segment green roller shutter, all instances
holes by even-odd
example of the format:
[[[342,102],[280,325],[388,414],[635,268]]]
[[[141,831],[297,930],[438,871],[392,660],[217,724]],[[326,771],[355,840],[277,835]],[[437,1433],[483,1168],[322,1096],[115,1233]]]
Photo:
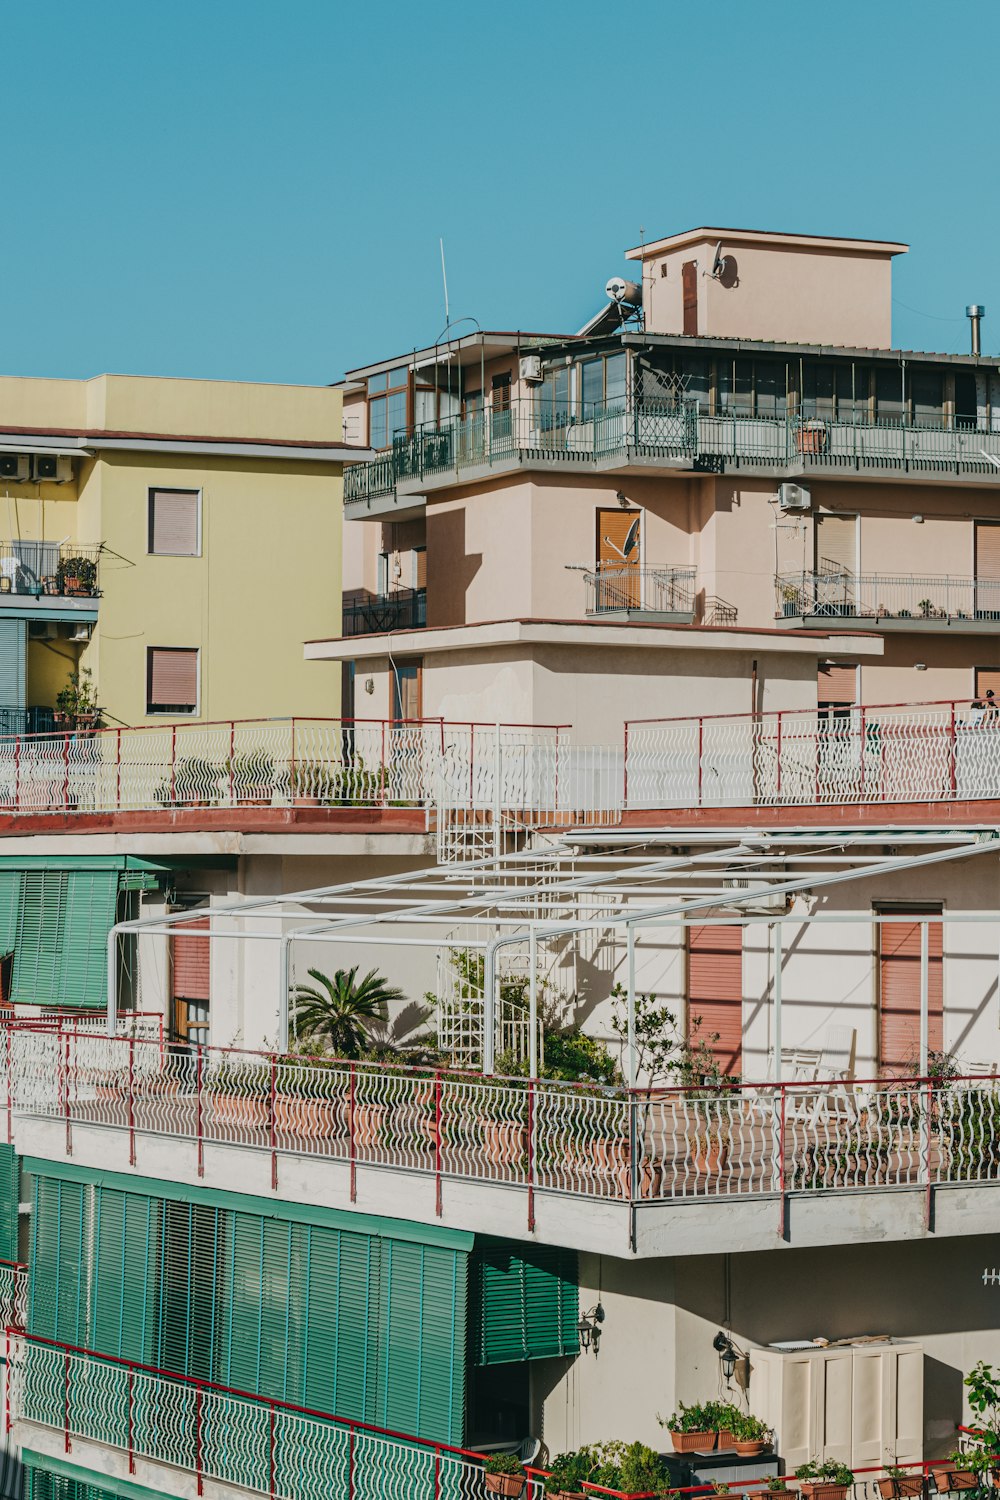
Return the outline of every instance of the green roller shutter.
[[[575,1354],[579,1347],[577,1324],[579,1318],[577,1257],[575,1251],[558,1247],[513,1245],[488,1242],[474,1252],[471,1270],[471,1315],[470,1346],[473,1363],[483,1365]]]
[[[84,1317],[85,1301],[81,1294],[87,1263],[86,1251],[89,1225],[86,1198],[95,1191],[79,1183],[39,1177],[35,1179],[31,1240],[28,1332],[42,1337],[74,1344],[84,1344],[87,1330]]]
[[[0,1142],[0,1259],[16,1262],[19,1258],[18,1213],[20,1195],[20,1160],[12,1145]]]
[[[0,707],[22,710],[26,707],[26,686],[27,620],[5,618],[0,621]]]
[[[15,941],[12,987],[12,999],[16,1002],[49,1005],[56,1003],[59,995],[69,878],[68,872],[55,870],[32,870],[22,872],[20,903]]]
[[[19,870],[1,869],[0,874],[0,956],[10,953],[15,947],[22,876]]]
[[[460,1444],[464,1437],[467,1256],[450,1249],[389,1240],[383,1243],[380,1316],[383,1370],[379,1385],[378,1425],[415,1436]]]
[[[60,981],[57,997],[58,1003],[69,1006],[104,1007],[107,995],[107,939],[116,918],[119,877],[116,871],[70,871],[69,875]]]
[[[88,1471],[63,1459],[40,1455],[23,1449],[21,1455],[25,1468],[25,1482],[24,1500],[173,1500],[166,1493],[152,1490],[129,1481],[102,1475],[103,1486],[92,1483],[83,1477]]]

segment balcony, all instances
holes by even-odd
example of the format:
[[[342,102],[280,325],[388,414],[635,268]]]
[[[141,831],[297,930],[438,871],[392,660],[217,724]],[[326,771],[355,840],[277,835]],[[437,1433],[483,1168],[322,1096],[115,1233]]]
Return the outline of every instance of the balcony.
[[[399,1214],[429,1223],[441,1218],[481,1232],[509,1234],[517,1219],[540,1240],[620,1255],[628,1243],[640,1254],[660,1254],[666,1237],[679,1254],[718,1250],[720,1233],[739,1232],[746,1248],[767,1248],[791,1214],[795,1243],[841,1243],[878,1235],[897,1240],[923,1233],[929,1196],[935,1196],[938,1234],[969,1233],[1000,1206],[1000,1083],[996,1075],[938,1082],[903,1078],[633,1090],[502,1078],[444,1070],[290,1058],[238,1049],[165,1048],[157,1040],[23,1025],[10,1032],[3,1094],[12,1100],[14,1142],[20,1152],[168,1178],[180,1175],[225,1188],[237,1171],[243,1192],[283,1193],[286,1173],[294,1200]]]
[[[477,1496],[484,1492],[482,1455],[400,1434],[126,1360],[18,1334],[8,1336],[9,1411],[18,1444],[58,1457],[71,1450],[101,1478],[110,1475],[125,1482],[133,1475],[162,1494],[177,1493],[178,1473],[195,1477],[198,1495],[206,1482],[255,1494],[325,1500],[334,1496],[398,1495],[409,1500],[439,1500],[443,1496]],[[523,1500],[542,1500],[542,1480],[531,1478]]]
[[[620,402],[604,405],[578,403],[565,411],[543,409],[531,398],[512,402],[509,408],[424,425],[396,439],[393,448],[369,463],[345,469],[345,512],[348,518],[399,512],[408,504],[423,504],[420,491],[522,466],[613,472],[651,467],[717,473],[738,470],[779,478],[805,475],[907,477],[944,482],[960,477],[996,482],[1000,461],[1000,432],[945,425],[914,425],[898,421],[835,421],[793,413],[773,416],[706,412],[696,402]]]
[[[825,625],[832,619],[847,619],[883,630],[947,630],[983,634],[996,634],[1000,620],[1000,581],[946,576],[920,576],[862,575],[829,572],[781,574],[776,579],[777,617],[794,625]]]
[[[737,612],[734,606],[697,590],[697,573],[695,568],[625,567],[600,568],[584,574],[586,593],[586,612],[589,617],[617,620],[636,620],[656,623],[731,626],[736,624]]]
[[[343,605],[342,633],[345,638],[426,627],[426,589],[404,589],[383,595],[372,595],[360,592],[344,595]]]
[[[99,578],[100,547],[83,547],[71,542],[18,541],[0,542],[0,596],[9,594],[39,598],[94,598],[100,595]]]

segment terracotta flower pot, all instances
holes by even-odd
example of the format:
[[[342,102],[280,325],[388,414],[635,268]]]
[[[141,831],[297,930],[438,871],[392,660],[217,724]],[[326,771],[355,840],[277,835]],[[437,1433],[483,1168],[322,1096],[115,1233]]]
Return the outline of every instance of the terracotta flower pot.
[[[716,1176],[725,1171],[728,1165],[730,1147],[728,1140],[715,1137],[706,1137],[698,1136],[694,1154],[694,1165],[698,1173],[709,1176]]]
[[[736,1453],[742,1457],[756,1457],[766,1452],[772,1446],[768,1440],[743,1440],[735,1439]],[[722,1445],[720,1433],[720,1447]]]
[[[851,1486],[823,1481],[811,1481],[801,1480],[800,1485],[801,1494],[808,1500],[845,1500]]]
[[[976,1473],[972,1470],[944,1467],[931,1470],[938,1492],[943,1493],[976,1488],[978,1481]]]
[[[372,1146],[376,1144],[388,1115],[388,1107],[383,1105],[359,1104],[354,1106],[353,1124],[355,1144],[363,1146]]]
[[[670,1435],[673,1446],[675,1452],[684,1453],[709,1450],[715,1447],[717,1433],[713,1431],[680,1432],[671,1430]]]
[[[721,1449],[735,1448],[735,1438],[733,1433],[726,1429],[719,1429],[716,1435],[717,1439],[717,1447]]]
[[[213,1122],[255,1129],[263,1129],[266,1123],[266,1105],[262,1099],[251,1096],[221,1093],[211,1095],[210,1116]]]
[[[483,1137],[487,1158],[493,1165],[508,1166],[518,1164],[527,1152],[527,1128],[515,1122],[484,1120]]]
[[[484,1477],[486,1493],[497,1494],[516,1500],[523,1492],[526,1481],[526,1475],[502,1474],[485,1473]]]
[[[329,1138],[336,1134],[339,1117],[339,1109],[336,1101],[322,1098],[292,1097],[278,1093],[275,1098],[275,1125],[278,1130],[309,1139]]]
[[[923,1488],[923,1475],[918,1473],[901,1478],[888,1476],[877,1481],[878,1489],[884,1500],[906,1500],[906,1497],[921,1496]]]

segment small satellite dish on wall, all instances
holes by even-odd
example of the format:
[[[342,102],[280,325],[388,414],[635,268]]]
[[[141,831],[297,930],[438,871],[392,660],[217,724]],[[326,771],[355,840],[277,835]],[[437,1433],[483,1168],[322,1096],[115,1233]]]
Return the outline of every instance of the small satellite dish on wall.
[[[636,516],[630,527],[626,537],[623,549],[623,555],[627,561],[637,544],[639,535],[640,525],[640,517]]]

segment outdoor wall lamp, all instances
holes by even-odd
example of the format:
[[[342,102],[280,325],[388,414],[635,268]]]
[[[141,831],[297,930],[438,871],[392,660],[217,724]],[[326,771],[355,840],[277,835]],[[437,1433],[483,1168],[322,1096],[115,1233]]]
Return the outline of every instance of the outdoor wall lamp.
[[[746,1389],[749,1382],[749,1357],[735,1345],[730,1337],[721,1330],[714,1336],[712,1348],[719,1354],[722,1372],[727,1384],[731,1384],[735,1373],[737,1384]]]
[[[599,1302],[595,1307],[580,1316],[577,1326],[581,1350],[586,1351],[592,1347],[595,1357],[598,1353],[601,1335],[601,1325],[605,1318],[605,1311]]]

